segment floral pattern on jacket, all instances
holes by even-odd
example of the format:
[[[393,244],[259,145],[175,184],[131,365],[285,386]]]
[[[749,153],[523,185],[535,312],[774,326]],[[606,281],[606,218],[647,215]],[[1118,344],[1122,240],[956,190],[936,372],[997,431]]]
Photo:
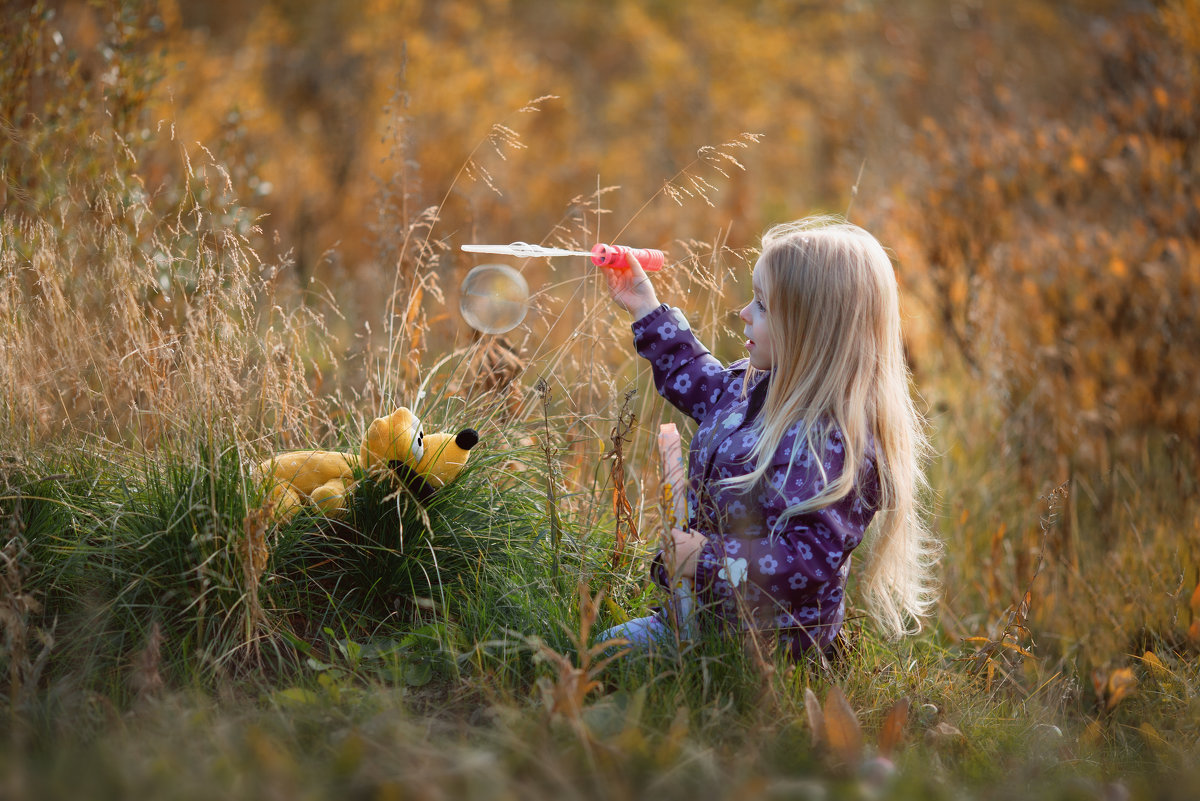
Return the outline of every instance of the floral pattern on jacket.
[[[723,623],[744,626],[750,621],[761,630],[776,631],[780,642],[796,656],[815,643],[821,649],[833,641],[845,617],[844,593],[853,549],[858,546],[877,509],[879,486],[872,448],[868,450],[853,491],[839,501],[821,509],[783,519],[784,510],[811,497],[842,472],[845,446],[840,431],[831,430],[817,454],[806,447],[804,422],[789,428],[763,481],[748,491],[722,486],[721,480],[748,474],[754,466],[746,460],[758,436],[755,424],[766,394],[769,372],[752,379],[745,391],[747,359],[725,367],[696,339],[681,311],[663,305],[633,323],[637,352],[650,362],[658,393],[700,424],[688,451],[688,492],[689,526],[708,538],[697,560],[695,587],[701,608],[715,613]],[[668,586],[660,557],[652,571],[656,583]]]

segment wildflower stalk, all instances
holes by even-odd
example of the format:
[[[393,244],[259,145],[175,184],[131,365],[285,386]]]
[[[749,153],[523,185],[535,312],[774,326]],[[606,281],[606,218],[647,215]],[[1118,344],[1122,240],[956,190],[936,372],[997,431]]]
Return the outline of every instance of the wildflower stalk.
[[[550,388],[545,379],[540,377],[534,386],[542,402],[544,430],[542,448],[546,458],[547,468],[546,478],[547,492],[548,515],[553,553],[554,575],[557,579],[560,562],[561,530],[557,507],[556,481],[553,458],[553,451],[550,441],[549,416]]]

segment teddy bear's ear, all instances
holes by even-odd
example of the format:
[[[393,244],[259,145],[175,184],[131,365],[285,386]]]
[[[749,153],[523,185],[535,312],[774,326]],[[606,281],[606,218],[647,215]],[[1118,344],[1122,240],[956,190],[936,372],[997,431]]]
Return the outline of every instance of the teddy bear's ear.
[[[424,453],[423,432],[420,422],[407,407],[399,407],[386,417],[377,418],[369,427],[361,447],[360,463],[363,469],[370,471],[381,465],[387,465],[393,462],[415,465]]]

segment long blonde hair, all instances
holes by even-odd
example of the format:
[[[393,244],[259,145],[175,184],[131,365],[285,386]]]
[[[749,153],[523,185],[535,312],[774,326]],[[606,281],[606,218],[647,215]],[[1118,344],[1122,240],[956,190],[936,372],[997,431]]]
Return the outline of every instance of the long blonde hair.
[[[806,427],[808,449],[818,454],[832,428],[841,432],[845,446],[844,470],[831,483],[826,476],[819,494],[786,510],[784,518],[829,506],[852,492],[872,442],[880,484],[880,507],[865,573],[860,582],[869,612],[883,628],[895,634],[915,632],[935,601],[936,591],[931,577],[939,546],[925,525],[921,497],[926,486],[923,467],[929,448],[922,419],[910,396],[910,378],[903,352],[897,283],[890,260],[879,242],[864,229],[834,217],[814,217],[770,228],[764,236],[757,272],[765,298],[774,357],[770,380],[759,421],[760,436],[749,456],[755,469],[726,483],[748,489],[763,478],[787,429],[798,423]]]

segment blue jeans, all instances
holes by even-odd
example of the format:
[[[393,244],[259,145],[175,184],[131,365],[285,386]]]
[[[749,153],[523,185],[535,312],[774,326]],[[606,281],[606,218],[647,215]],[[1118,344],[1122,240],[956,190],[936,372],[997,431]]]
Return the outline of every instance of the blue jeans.
[[[628,641],[629,645],[634,651],[649,652],[662,647],[674,648],[675,635],[663,617],[658,614],[634,619],[609,629],[599,635],[597,644],[616,638],[622,638]]]

